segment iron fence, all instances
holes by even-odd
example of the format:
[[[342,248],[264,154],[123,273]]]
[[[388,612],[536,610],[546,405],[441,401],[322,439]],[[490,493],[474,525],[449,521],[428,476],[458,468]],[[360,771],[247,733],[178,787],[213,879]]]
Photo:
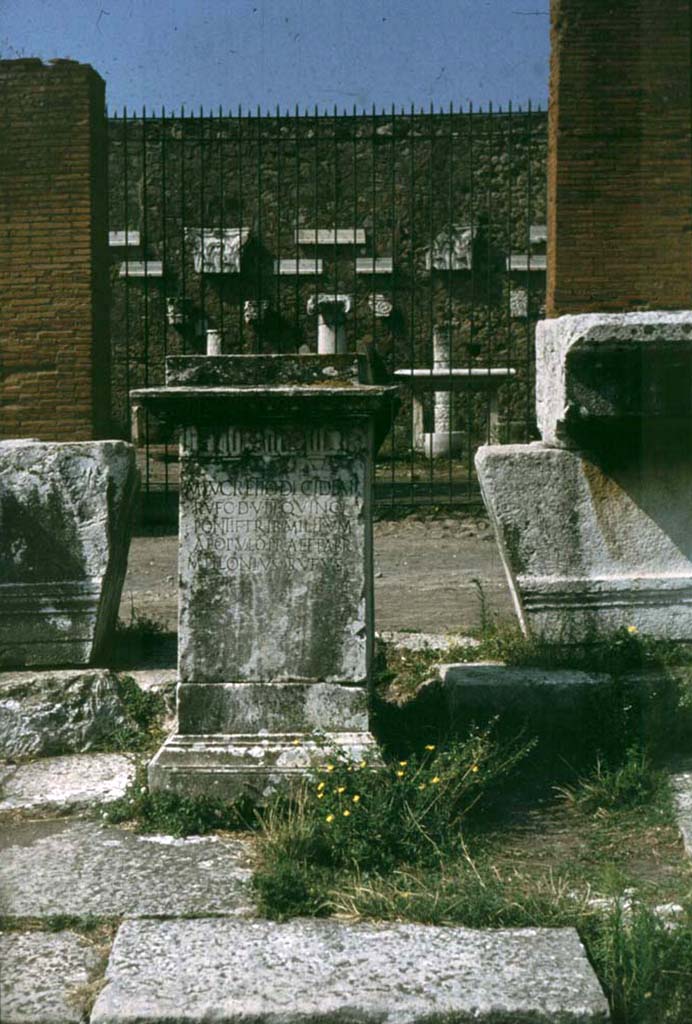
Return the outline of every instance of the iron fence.
[[[474,110],[248,114],[242,113],[121,114],[109,117],[109,199],[112,299],[112,417],[120,433],[138,441],[146,491],[173,494],[177,485],[177,452],[154,421],[130,412],[128,390],[163,383],[166,354],[205,352],[209,331],[225,353],[317,350],[318,321],[354,351],[358,345],[373,347],[402,386],[403,404],[377,460],[376,500],[388,504],[451,503],[477,499],[473,453],[487,439],[522,442],[533,438],[533,333],[544,303],[546,115],[542,110]]]

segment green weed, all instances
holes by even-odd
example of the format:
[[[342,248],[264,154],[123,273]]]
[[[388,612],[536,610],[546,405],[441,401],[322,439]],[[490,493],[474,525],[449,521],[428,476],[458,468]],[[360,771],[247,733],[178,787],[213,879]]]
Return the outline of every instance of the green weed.
[[[634,746],[627,749],[622,763],[610,766],[598,758],[592,775],[579,779],[576,785],[557,787],[557,791],[566,801],[583,811],[592,813],[656,806],[669,799],[669,784],[667,774],[654,767],[648,754],[639,747]]]

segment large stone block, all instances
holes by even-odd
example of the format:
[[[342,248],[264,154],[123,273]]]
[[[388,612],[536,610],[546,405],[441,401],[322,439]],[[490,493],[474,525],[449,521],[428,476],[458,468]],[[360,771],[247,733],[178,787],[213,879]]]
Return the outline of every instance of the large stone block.
[[[107,650],[115,624],[126,567],[137,479],[133,447],[121,441],[66,443],[44,443],[33,440],[0,442],[0,667],[82,665],[94,663]]]
[[[604,443],[616,440],[619,446],[634,447],[640,443],[642,431],[647,435],[655,429],[674,433],[682,427],[688,440],[692,426],[692,311],[657,312],[568,315],[539,322],[536,329],[536,405],[538,426],[544,443],[556,446],[603,449]]]
[[[248,1021],[264,1024],[281,1020],[295,1024],[339,1020],[369,1024],[417,1024],[432,1020],[497,1024],[513,1021],[539,1024],[604,1024],[609,1018],[607,1002],[574,929],[536,929],[477,930],[394,923],[374,924],[302,920],[284,923],[201,919],[182,921],[125,921],[117,933],[106,974],[107,982],[93,1009],[91,1024],[127,1024],[181,1020],[194,1024],[213,1020],[219,1024]]]
[[[475,460],[486,506],[491,516],[518,615],[523,629],[555,642],[588,642],[602,637],[623,626],[635,626],[641,633],[672,640],[688,640],[692,634],[692,467],[686,454],[653,449],[646,456],[605,467],[575,452],[539,444],[480,447]]]

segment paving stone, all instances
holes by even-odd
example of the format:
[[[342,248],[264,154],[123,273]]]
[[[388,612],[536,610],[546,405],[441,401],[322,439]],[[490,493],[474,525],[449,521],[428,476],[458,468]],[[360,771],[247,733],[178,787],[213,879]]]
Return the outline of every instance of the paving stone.
[[[677,823],[681,833],[685,850],[688,856],[692,857],[692,763],[687,770],[678,772],[672,775],[671,780],[674,795]]]
[[[17,917],[82,916],[221,914],[239,915],[252,913],[249,885],[250,875],[250,843],[242,838],[141,836],[123,829],[91,822],[61,821],[18,823],[4,830],[0,842],[0,913]]]
[[[91,806],[107,803],[122,797],[135,777],[135,764],[132,757],[120,754],[83,754],[78,755],[41,759],[0,772],[0,815],[11,814],[69,813]]]
[[[0,1019],[3,1024],[82,1024],[86,1004],[91,995],[88,987],[101,974],[102,962],[100,952],[85,938],[69,931],[50,933],[32,931],[23,933],[9,933],[0,935],[0,960],[2,967],[0,978]]]
[[[125,921],[117,934],[107,971],[107,984],[95,1002],[91,1024],[132,1024],[177,1021],[234,1022],[344,1020],[382,1024],[437,1020],[485,1022],[515,1021],[603,1024],[609,1019],[606,1001],[574,929],[537,929],[485,931],[404,924],[379,925],[303,920],[283,924],[223,919],[200,919],[184,921]]]

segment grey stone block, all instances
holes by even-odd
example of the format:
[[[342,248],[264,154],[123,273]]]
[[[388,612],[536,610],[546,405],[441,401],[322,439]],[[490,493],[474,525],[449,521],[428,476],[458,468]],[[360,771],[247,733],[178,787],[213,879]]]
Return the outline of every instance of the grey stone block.
[[[345,1020],[376,1024],[414,1024],[419,1021],[446,1020],[475,1022],[524,1021],[534,1024],[604,1024],[609,1019],[607,1003],[574,929],[481,931],[400,924],[375,925],[303,920],[283,924],[200,919],[189,921],[125,921],[117,934],[107,971],[107,985],[99,995],[92,1014],[91,1024],[133,1024],[137,1022],[214,1021],[218,1024],[271,1021],[302,1022]]]
[[[117,675],[105,669],[86,669],[0,673],[0,757],[11,758],[28,756],[43,757],[56,754],[81,753],[111,738],[116,731],[131,725],[119,692]]]
[[[687,770],[680,770],[672,774],[671,781],[673,791],[677,823],[682,837],[685,850],[688,856],[692,858],[692,762],[687,766]]]
[[[607,636],[620,627],[635,626],[641,633],[664,639],[686,641],[692,636],[692,467],[687,453],[666,459],[654,450],[645,462],[639,460],[605,468],[586,455],[537,443],[529,445],[485,446],[477,451],[476,464],[484,500],[490,514],[518,616],[523,629],[553,642],[587,642]]]
[[[101,954],[91,943],[81,936],[68,931],[53,933],[32,932],[0,934],[0,1019],[3,1024],[81,1024],[93,994],[90,987],[102,971]]]
[[[648,312],[569,315],[539,322],[536,331],[536,407],[539,430],[545,444],[569,447],[583,447],[585,442],[598,442],[609,427],[625,423],[630,446],[644,423],[650,429],[655,423],[672,429],[687,422],[688,438],[692,413],[692,311],[646,311]]]
[[[251,913],[250,882],[250,847],[244,840],[213,837],[174,839],[169,836],[142,836],[114,827],[83,821],[20,822],[4,829],[0,843],[0,913],[14,917],[43,918],[57,915],[84,916],[225,914],[240,915]]]
[[[0,667],[89,665],[104,654],[112,638],[126,566],[137,478],[133,447],[120,441],[53,443],[28,441],[0,443]]]
[[[134,758],[119,754],[83,754],[62,757],[46,758],[0,770],[0,816],[53,813],[64,814],[109,803],[124,796],[135,775]]]

